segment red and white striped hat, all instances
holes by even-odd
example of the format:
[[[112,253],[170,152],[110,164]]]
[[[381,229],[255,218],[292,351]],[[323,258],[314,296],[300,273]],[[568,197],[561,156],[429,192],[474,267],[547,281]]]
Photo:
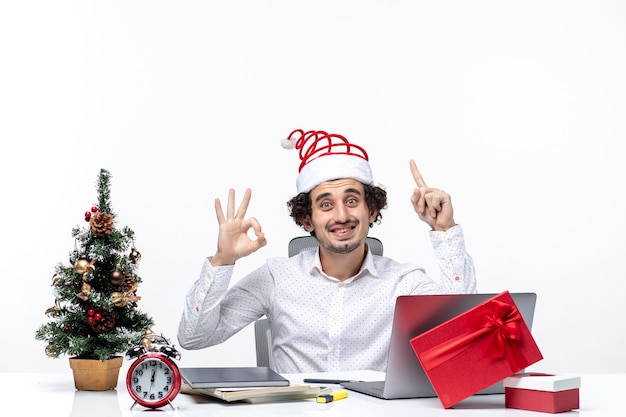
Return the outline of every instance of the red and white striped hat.
[[[282,140],[281,145],[287,149],[298,149],[301,162],[299,168],[299,173],[296,183],[298,193],[309,192],[318,185],[327,181],[344,178],[354,179],[368,185],[373,185],[373,178],[367,153],[362,147],[351,143],[343,136],[338,134],[331,134],[324,131],[304,131],[296,128],[287,138]]]

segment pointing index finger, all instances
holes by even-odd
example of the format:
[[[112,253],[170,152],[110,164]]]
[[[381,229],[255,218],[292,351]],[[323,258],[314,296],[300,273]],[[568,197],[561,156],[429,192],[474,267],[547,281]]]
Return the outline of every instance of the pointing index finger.
[[[410,160],[410,164],[411,172],[413,176],[415,182],[419,189],[420,188],[427,188],[427,186],[423,178],[420,173],[414,160]]]

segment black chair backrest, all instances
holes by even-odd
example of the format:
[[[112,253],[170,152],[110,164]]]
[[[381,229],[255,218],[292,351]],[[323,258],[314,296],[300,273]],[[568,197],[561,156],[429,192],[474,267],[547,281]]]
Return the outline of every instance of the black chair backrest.
[[[315,248],[319,245],[317,240],[315,237],[308,235],[310,236],[302,236],[294,238],[289,242],[288,247],[288,255],[291,257],[305,249],[311,248]],[[367,244],[374,255],[383,255],[383,245],[381,241],[377,238],[368,236],[366,239]]]

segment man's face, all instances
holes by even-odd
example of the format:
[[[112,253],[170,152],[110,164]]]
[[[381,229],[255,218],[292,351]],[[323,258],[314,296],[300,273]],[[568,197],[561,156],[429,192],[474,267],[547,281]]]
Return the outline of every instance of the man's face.
[[[313,231],[321,247],[335,253],[348,253],[362,247],[367,236],[370,224],[375,218],[376,213],[371,213],[366,203],[364,190],[361,182],[351,179],[342,179],[321,183],[310,192],[312,206],[312,216],[304,225],[307,231]]]

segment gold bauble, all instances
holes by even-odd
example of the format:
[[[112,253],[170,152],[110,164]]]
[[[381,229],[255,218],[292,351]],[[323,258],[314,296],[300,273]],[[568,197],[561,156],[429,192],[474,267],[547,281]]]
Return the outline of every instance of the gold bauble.
[[[147,350],[151,350],[151,347],[152,343],[150,339],[144,337],[141,341],[141,345],[145,347]]]
[[[78,274],[83,274],[88,272],[92,272],[96,269],[95,268],[93,264],[94,261],[89,261],[85,259],[80,259],[74,264],[74,268]]]
[[[141,260],[142,256],[140,252],[135,248],[133,247],[129,256],[131,260],[133,263],[137,263]]]
[[[58,356],[54,353],[53,348],[52,344],[48,344],[45,349],[45,354],[49,357],[54,358]]]

